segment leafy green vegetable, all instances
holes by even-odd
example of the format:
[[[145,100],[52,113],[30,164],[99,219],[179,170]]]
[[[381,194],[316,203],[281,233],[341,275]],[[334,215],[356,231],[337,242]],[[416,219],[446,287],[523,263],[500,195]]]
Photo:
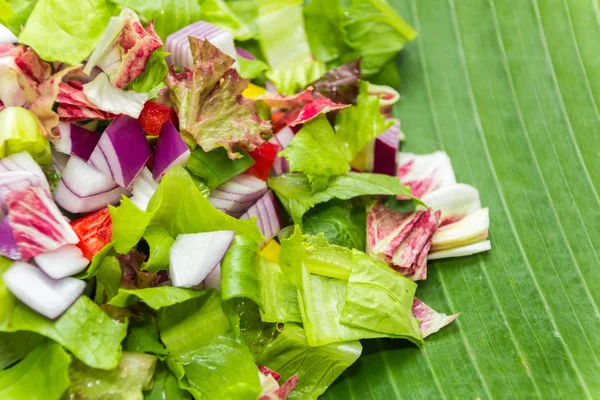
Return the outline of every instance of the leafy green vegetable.
[[[262,308],[262,303],[260,287],[261,283],[258,276],[259,247],[257,242],[251,239],[241,235],[236,235],[230,247],[221,262],[221,295],[223,302],[234,298],[243,297],[250,299]]]
[[[349,163],[367,144],[394,124],[392,120],[386,122],[383,115],[380,112],[380,104],[379,97],[375,96],[370,96],[368,90],[368,82],[364,81],[360,83],[360,91],[358,96],[356,105],[340,111],[336,121],[336,136],[339,142]]]
[[[51,155],[50,144],[47,138],[42,135],[43,128],[37,117],[30,111],[21,107],[6,107],[0,111],[0,125],[2,128],[0,131],[0,157],[4,158],[12,154],[27,151],[39,164],[49,164],[52,158]]]
[[[121,354],[120,344],[127,332],[127,324],[118,322],[111,319],[91,300],[85,296],[80,297],[64,314],[54,321],[47,319],[7,294],[1,297],[4,306],[0,315],[0,332],[31,331],[50,338],[58,342],[84,363],[94,368],[111,369],[116,367]],[[0,287],[4,286],[0,282]]]
[[[278,264],[261,257],[259,261],[259,271],[261,290],[262,309],[260,313],[260,317],[263,322],[301,322],[300,310],[298,306],[298,296],[296,287],[286,279]]]
[[[237,59],[239,66],[240,74],[243,78],[248,79],[253,79],[258,77],[264,72],[269,70],[269,66],[261,60],[249,60],[243,57],[238,57]]]
[[[68,369],[71,358],[67,352],[58,344],[46,339],[40,343],[21,361],[11,368],[0,371],[0,398],[8,400],[29,399],[59,399],[69,386],[69,380]]]
[[[168,354],[165,348],[160,342],[158,333],[153,318],[148,317],[144,319],[142,323],[131,322],[129,327],[130,331],[123,344],[123,350],[129,352],[148,353],[161,356],[165,356]]]
[[[128,88],[140,93],[147,93],[152,92],[154,95],[155,87],[164,87],[163,82],[168,72],[168,66],[164,58],[170,53],[159,50],[153,51],[147,62],[144,72],[128,85]],[[151,98],[155,96],[150,96]]]
[[[105,257],[98,268],[96,275],[96,289],[94,301],[99,304],[102,304],[107,302],[115,296],[119,290],[122,274],[122,270],[118,259],[112,255],[108,257]]]
[[[316,207],[303,216],[303,230],[305,234],[312,235],[323,234],[329,243],[350,248],[354,248],[359,250],[364,251],[366,238],[366,222],[362,220],[359,225],[353,220],[352,211],[342,203],[333,202],[323,203],[323,207]]]
[[[191,399],[190,393],[180,388],[177,379],[173,373],[169,370],[165,364],[159,362],[154,377],[154,385],[150,391],[145,393],[144,396],[145,400],[186,400]]]
[[[148,243],[150,253],[147,261],[142,264],[141,269],[156,272],[167,269],[169,265],[169,251],[175,240],[166,230],[166,229],[159,225],[149,225],[143,235],[143,239]]]
[[[308,344],[304,330],[296,324],[286,324],[277,338],[269,342],[258,358],[257,363],[268,367],[281,374],[281,379],[285,380],[295,374],[299,376],[299,382],[296,388],[291,394],[289,399],[301,399],[316,400],[336,379],[342,372],[357,360],[361,353],[362,349],[360,342],[356,341],[337,343],[313,347]]]
[[[340,0],[328,1],[311,0],[303,9],[306,29],[312,53],[317,60],[326,63],[332,62],[340,58],[344,52],[350,50],[344,42],[344,32],[342,29],[342,10]]]
[[[158,326],[162,340],[171,355],[176,356],[183,355],[204,345],[214,338],[225,334],[231,331],[231,327],[227,318],[221,307],[221,301],[217,292],[212,289],[204,292],[203,296],[194,298],[179,304],[163,308],[159,312]]]
[[[239,150],[243,157],[231,160],[229,157],[226,150],[222,148],[218,148],[206,153],[201,149],[197,149],[192,152],[185,166],[188,171],[194,175],[205,179],[209,188],[213,189],[228,181],[232,178],[244,172],[254,164],[254,160],[248,154],[245,150]]]
[[[205,296],[207,292],[200,290],[179,288],[170,286],[158,286],[139,289],[128,289],[120,288],[115,296],[110,300],[108,304],[120,307],[128,307],[135,304],[139,301],[143,302],[151,308],[157,310],[166,307],[181,303],[194,298]]]
[[[257,369],[251,354],[246,345],[241,343],[231,334],[217,336],[205,344],[196,348],[185,354],[168,359],[171,367],[175,362],[179,366],[172,369],[181,370],[184,376],[180,378],[180,386],[190,392],[196,398],[220,400],[255,399],[261,390]]]
[[[142,398],[142,390],[152,388],[152,379],[156,365],[156,357],[148,354],[129,352],[123,352],[118,368],[109,371],[91,368],[75,359],[69,368],[70,387],[66,398],[97,400],[108,399],[138,400]]]
[[[18,36],[21,31],[21,26],[24,25],[35,5],[35,0],[0,0],[0,22],[8,28],[13,34]]]
[[[125,197],[118,208],[109,207],[113,225],[113,232],[112,237],[116,250],[120,253],[126,253],[139,242],[150,223],[162,226],[173,238],[182,233],[190,233],[207,232],[221,230],[233,230],[240,234],[245,235],[257,241],[264,240],[253,221],[241,221],[231,217],[214,208],[200,192],[187,172],[180,166],[175,166],[168,171],[163,178],[156,192],[151,199],[146,212],[141,211]]]
[[[31,46],[45,61],[58,61],[73,65],[79,64],[91,53],[104,30],[110,17],[109,11],[104,0],[90,0],[82,3],[76,0],[38,0],[22,31],[19,36],[19,42]]]
[[[43,337],[31,332],[17,332],[13,333],[0,333],[0,370],[4,369],[9,366],[22,359],[37,345],[39,344]]]
[[[108,256],[113,250],[113,243],[109,243],[93,256],[92,260],[86,271],[79,274],[76,277],[80,279],[88,279],[95,276],[104,258]]]
[[[345,200],[360,196],[371,195],[397,195],[410,196],[409,188],[402,185],[396,177],[378,174],[350,172],[331,179],[326,189],[313,194],[309,180],[305,175],[297,173],[289,173],[268,179],[268,185],[276,194],[296,224],[302,224],[302,217],[306,212],[317,204],[325,202],[335,198]]]
[[[231,31],[237,40],[247,40],[253,38],[256,34],[256,27],[250,24],[248,24],[239,16],[235,14],[224,0],[201,0],[200,2],[202,15],[201,19],[227,30]]]
[[[277,69],[273,69],[265,73],[267,77],[277,88],[278,92],[287,95],[293,95],[298,91],[305,88],[311,83],[319,79],[326,72],[326,68],[324,64],[318,61],[311,60],[306,62],[291,65]]]
[[[333,129],[325,116],[320,116],[303,125],[302,129],[297,133],[287,147],[278,154],[288,159],[291,172],[302,172],[310,179],[313,191],[320,191],[326,188],[330,177],[343,174],[350,170],[350,166],[344,154],[343,150],[336,139]]]

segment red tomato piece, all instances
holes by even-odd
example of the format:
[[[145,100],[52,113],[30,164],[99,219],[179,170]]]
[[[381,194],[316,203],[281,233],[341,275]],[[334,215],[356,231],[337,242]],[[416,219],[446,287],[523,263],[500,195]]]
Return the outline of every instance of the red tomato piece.
[[[247,173],[251,174],[260,179],[265,181],[269,178],[269,174],[279,150],[279,147],[276,143],[264,142],[262,145],[249,153],[256,163],[247,170]]]
[[[112,222],[108,207],[102,209],[87,215],[72,222],[71,226],[81,241],[76,245],[82,250],[84,257],[90,260],[104,247],[111,242],[112,230]]]
[[[139,123],[147,134],[151,136],[158,136],[164,123],[169,120],[178,128],[178,118],[176,112],[172,109],[159,103],[148,101],[144,105],[144,107],[138,119]]]

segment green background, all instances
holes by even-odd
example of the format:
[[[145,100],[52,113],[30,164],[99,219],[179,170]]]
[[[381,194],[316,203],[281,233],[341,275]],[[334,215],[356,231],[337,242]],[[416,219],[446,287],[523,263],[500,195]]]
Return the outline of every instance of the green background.
[[[600,294],[600,198],[600,123],[598,105],[600,101],[600,14],[597,0],[391,0],[391,4],[418,30],[420,36],[399,55],[397,63],[402,78],[401,101],[396,110],[407,138],[404,150],[422,153],[442,149],[450,154],[458,181],[474,185],[480,190],[483,204],[490,207],[492,252],[477,256],[431,263],[428,277],[416,294],[439,312],[462,312],[453,324],[427,339],[423,351],[401,341],[364,341],[364,354],[323,397],[330,399],[545,398],[600,398],[600,320],[598,311]]]

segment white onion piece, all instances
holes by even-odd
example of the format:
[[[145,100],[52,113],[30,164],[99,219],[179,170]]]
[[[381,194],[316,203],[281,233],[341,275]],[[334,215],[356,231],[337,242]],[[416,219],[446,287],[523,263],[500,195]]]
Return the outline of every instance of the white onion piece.
[[[428,254],[427,259],[430,260],[435,260],[439,259],[460,257],[467,256],[491,250],[491,242],[488,240],[484,240],[479,242],[445,250],[436,251]]]
[[[8,44],[17,43],[18,39],[9,29],[2,24],[0,24],[0,45],[3,44]]]
[[[221,275],[221,271],[220,262],[208,275],[205,279],[204,282],[204,287],[207,289],[213,288],[220,292]]]
[[[236,53],[233,36],[231,32],[217,27],[204,21],[198,21],[179,30],[168,36],[165,42],[165,51],[171,53],[167,58],[168,64],[173,64],[180,67],[193,68],[193,62],[189,44],[188,35],[198,39],[206,39],[224,53],[235,59]]]
[[[213,232],[190,234],[182,234],[178,235],[170,250],[170,260],[169,275],[174,287],[183,287],[188,288],[193,287],[201,283],[215,268],[220,262],[229,248],[235,234],[235,231],[217,231]]]
[[[74,275],[84,270],[89,263],[89,260],[84,257],[81,250],[75,245],[65,245],[54,251],[38,255],[34,259],[37,265],[50,277],[54,279],[59,279]]]
[[[66,165],[69,160],[69,155],[56,151],[52,151],[52,164],[55,170],[58,174],[62,174],[62,173],[66,167]]]
[[[246,211],[262,196],[268,191],[266,182],[249,174],[242,174],[235,177],[229,181],[213,190],[209,197],[209,202],[216,208],[232,216],[238,218]]]
[[[48,182],[44,173],[36,162],[29,153],[24,151],[24,152],[17,153],[5,158],[0,159],[0,172],[8,172],[25,171],[37,176],[39,180],[39,185],[49,191],[50,189]]]
[[[281,231],[282,225],[277,209],[277,205],[275,197],[271,191],[269,191],[245,212],[240,218],[242,220],[249,219],[252,217],[256,217],[257,226],[265,238],[267,242],[272,239]]]
[[[137,120],[127,116],[123,116],[113,120],[102,135],[88,162],[99,171],[111,176],[116,183],[125,188],[130,188],[138,174],[141,172],[151,155],[151,150],[141,126]]]
[[[279,147],[279,151],[281,151],[287,147],[294,137],[294,133],[292,129],[288,126],[286,126],[270,138],[269,142],[277,144]],[[287,160],[283,157],[277,156],[275,160],[272,168],[272,172],[273,176],[277,176],[289,172],[289,165]]]
[[[54,280],[47,276],[39,269],[32,265],[21,262],[15,262],[2,276],[5,285],[17,298],[34,310],[50,319],[55,319],[65,312],[80,296],[85,288],[85,282],[74,278],[65,278],[58,280]]]
[[[156,146],[153,169],[153,178],[158,181],[169,169],[175,165],[182,165],[186,163],[191,153],[185,142],[171,121],[167,121],[162,127],[158,139]]]
[[[114,204],[118,202],[124,194],[129,194],[126,190],[119,186],[108,176],[100,172],[93,167],[77,157],[71,157],[69,160],[54,194],[55,201],[63,208],[68,211],[75,213],[79,213],[95,211],[109,204]]]
[[[84,160],[88,160],[95,148],[100,138],[100,135],[85,128],[72,123],[64,122],[59,122],[58,127],[60,134],[60,139],[53,140],[54,148],[59,152],[70,155],[74,155]]]
[[[13,234],[13,230],[9,222],[8,217],[4,217],[0,222],[0,254],[8,258],[16,261],[21,259],[21,254]]]
[[[152,175],[148,168],[144,167],[142,171],[138,176],[134,182],[132,189],[132,193],[133,195],[130,199],[132,203],[142,211],[146,211],[149,202],[152,197],[156,191],[158,187],[158,183],[154,180]]]

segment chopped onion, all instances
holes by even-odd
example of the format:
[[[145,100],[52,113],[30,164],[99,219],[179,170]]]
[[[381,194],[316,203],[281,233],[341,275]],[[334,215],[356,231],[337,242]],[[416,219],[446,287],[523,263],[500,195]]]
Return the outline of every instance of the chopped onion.
[[[45,175],[38,164],[31,156],[29,153],[24,151],[24,152],[17,153],[5,158],[0,159],[0,173],[5,172],[10,172],[25,171],[37,176],[39,180],[39,184],[30,186],[40,186],[50,191],[49,185]]]
[[[73,213],[79,213],[95,211],[100,209],[109,204],[114,204],[118,202],[124,194],[128,194],[128,192],[117,184],[108,176],[100,172],[84,161],[76,157],[71,157],[69,160],[54,194],[54,199],[62,208]]]
[[[76,156],[87,161],[90,157],[95,148],[101,136],[96,133],[87,129],[72,123],[64,122],[59,122],[58,127],[60,134],[60,138],[54,141],[54,148],[58,151],[62,153]]]
[[[52,151],[52,164],[55,170],[58,174],[62,174],[70,157],[66,154],[56,151]]]
[[[268,142],[278,144],[281,151],[287,147],[294,137],[294,133],[292,129],[288,125],[274,135]],[[276,176],[289,172],[289,165],[287,159],[283,157],[278,156],[275,160],[272,169],[273,175]]]
[[[39,269],[32,265],[21,262],[15,262],[2,276],[4,283],[11,293],[24,303],[37,312],[51,319],[55,319],[65,312],[80,296],[85,288],[85,282],[74,278],[66,278],[54,280],[47,276]]]
[[[21,254],[17,244],[14,238],[13,230],[9,222],[8,217],[4,217],[0,222],[0,254],[3,256],[16,261],[21,259]]]
[[[8,28],[1,24],[0,25],[0,45],[4,44],[8,44],[17,43],[18,39]]]
[[[190,156],[190,150],[171,121],[167,121],[162,127],[158,139],[155,152],[153,171],[153,176],[155,180],[159,180],[172,166],[185,164]]]
[[[227,251],[235,235],[235,231],[217,231],[213,232],[190,234],[182,234],[178,235],[170,250],[170,264],[169,275],[174,287],[184,287],[188,288],[200,284],[217,266]]]
[[[157,183],[150,172],[146,166],[138,176],[135,181],[132,188],[132,193],[133,195],[130,199],[132,203],[138,207],[141,211],[146,211],[149,202],[152,197],[156,191],[158,187]]]
[[[204,282],[204,287],[207,289],[213,288],[217,290],[218,291],[220,291],[221,275],[221,271],[220,262],[208,275],[205,279]]]
[[[193,62],[189,44],[188,35],[198,39],[206,39],[224,53],[235,59],[236,53],[233,36],[231,32],[217,27],[204,21],[198,21],[179,30],[168,36],[165,43],[165,51],[172,53],[167,58],[167,63],[182,67],[193,68]]]
[[[238,218],[246,211],[262,196],[268,191],[266,183],[260,179],[248,174],[242,174],[235,177],[229,181],[213,190],[210,195],[209,202],[216,208],[232,216]]]
[[[236,47],[236,50],[237,56],[248,60],[256,60],[256,58],[253,54],[246,50],[242,48],[238,47]]]
[[[89,263],[89,260],[84,257],[80,248],[75,245],[65,245],[54,251],[38,255],[34,259],[37,265],[49,276],[54,279],[59,279],[71,276],[84,270]]]
[[[250,209],[239,218],[243,220],[253,217],[257,217],[256,222],[259,229],[267,241],[271,240],[273,238],[281,231],[282,225],[277,209],[277,205],[275,197],[271,191],[268,191],[264,196],[259,199],[256,203],[249,208]]]
[[[393,176],[397,175],[397,154],[401,135],[400,126],[400,121],[394,118],[394,124],[375,139],[373,162],[373,172]]]
[[[138,174],[141,172],[151,155],[151,151],[142,128],[137,120],[127,116],[123,116],[113,120],[101,137],[88,162],[101,172],[111,176],[116,183],[125,188],[130,188]]]

